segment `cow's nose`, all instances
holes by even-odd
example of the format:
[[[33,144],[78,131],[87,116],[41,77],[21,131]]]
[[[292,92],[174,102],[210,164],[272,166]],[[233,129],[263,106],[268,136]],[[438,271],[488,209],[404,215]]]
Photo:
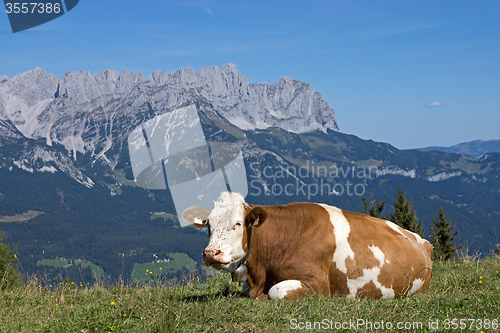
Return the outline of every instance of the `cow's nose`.
[[[222,255],[222,251],[218,249],[207,249],[203,251],[202,255],[204,263],[207,264],[218,262],[220,262],[220,261]]]

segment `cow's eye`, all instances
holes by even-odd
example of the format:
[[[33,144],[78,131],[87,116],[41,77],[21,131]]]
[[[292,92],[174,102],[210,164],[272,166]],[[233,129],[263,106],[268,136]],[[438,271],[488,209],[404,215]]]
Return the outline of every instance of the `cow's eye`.
[[[236,224],[236,226],[241,226],[242,224],[239,220]]]

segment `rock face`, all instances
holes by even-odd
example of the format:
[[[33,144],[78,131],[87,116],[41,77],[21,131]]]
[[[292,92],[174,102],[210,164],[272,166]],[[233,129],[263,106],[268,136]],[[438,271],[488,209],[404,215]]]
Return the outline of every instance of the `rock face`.
[[[220,70],[216,67],[206,67],[197,73],[191,68],[181,69],[173,73],[161,71],[154,71],[148,79],[159,86],[168,85],[174,87],[183,87],[209,101],[219,113],[231,123],[245,130],[278,127],[294,133],[309,132],[318,129],[324,131],[328,129],[339,131],[334,112],[318,92],[309,84],[284,77],[275,83],[270,85],[265,83],[255,84],[249,84],[247,79],[240,74],[234,64],[226,64]]]
[[[26,137],[31,137],[31,132],[39,126],[37,118],[54,98],[54,93],[59,80],[54,75],[46,73],[43,69],[37,68],[31,71],[17,75],[13,79],[9,80],[4,76],[0,79],[0,133],[8,137],[18,137],[16,130]]]
[[[39,68],[17,75],[9,80],[6,76],[0,77],[0,137],[42,139],[50,146],[55,142],[62,144],[76,160],[77,152],[84,154],[90,151],[93,155],[107,159],[106,154],[116,140],[121,141],[134,128],[144,121],[179,106],[191,103],[202,103],[212,111],[239,128],[246,130],[278,127],[294,133],[315,131],[339,130],[334,111],[322,97],[311,85],[285,77],[270,85],[265,83],[249,84],[247,79],[240,74],[234,64],[226,64],[222,68],[206,67],[196,73],[191,67],[173,72],[155,71],[146,80],[142,73],[105,70],[95,74],[87,72],[68,72],[59,79]]]

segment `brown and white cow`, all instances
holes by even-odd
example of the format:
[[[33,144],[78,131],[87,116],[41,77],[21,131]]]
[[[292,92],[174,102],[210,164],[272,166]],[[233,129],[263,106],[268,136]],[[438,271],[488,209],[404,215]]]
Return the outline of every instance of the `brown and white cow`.
[[[316,292],[326,296],[337,294],[352,297],[371,297],[384,299],[411,295],[427,289],[432,273],[432,245],[416,234],[401,228],[391,222],[356,213],[348,212],[325,204],[297,203],[281,206],[256,206],[247,204],[239,193],[224,192],[214,204],[212,211],[206,211],[198,207],[192,207],[183,212],[183,218],[199,227],[208,226],[209,243],[203,253],[204,264],[233,273],[242,263],[248,267],[247,281],[250,288],[249,294],[251,298],[264,299],[300,298],[307,292]]]

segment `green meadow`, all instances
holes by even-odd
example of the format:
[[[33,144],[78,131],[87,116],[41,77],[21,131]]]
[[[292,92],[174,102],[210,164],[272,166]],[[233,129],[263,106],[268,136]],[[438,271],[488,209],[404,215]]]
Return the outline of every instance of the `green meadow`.
[[[92,263],[87,261],[82,261],[79,259],[67,259],[57,258],[55,259],[44,259],[38,262],[37,261],[37,266],[51,266],[57,268],[67,268],[71,266],[80,266],[83,268],[89,267],[91,268],[94,279],[99,279],[104,277],[105,273],[103,269]]]
[[[194,270],[196,267],[196,262],[190,258],[187,254],[183,253],[175,253],[173,254],[168,254],[172,261],[168,262],[150,263],[136,263],[131,276],[134,282],[146,282],[156,278],[161,275],[171,272],[174,272],[184,267],[190,270]]]

